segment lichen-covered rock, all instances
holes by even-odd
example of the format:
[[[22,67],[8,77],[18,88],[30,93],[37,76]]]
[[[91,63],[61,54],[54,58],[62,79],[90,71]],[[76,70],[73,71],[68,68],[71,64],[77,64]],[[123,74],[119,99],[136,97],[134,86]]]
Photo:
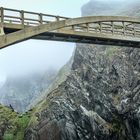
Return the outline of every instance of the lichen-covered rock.
[[[31,123],[25,134],[25,140],[140,140],[140,49],[132,48],[125,48],[112,46],[108,46],[86,45],[78,44],[76,48],[70,73],[64,81],[55,89],[50,93],[40,106],[40,111],[36,112],[37,122],[34,124]]]

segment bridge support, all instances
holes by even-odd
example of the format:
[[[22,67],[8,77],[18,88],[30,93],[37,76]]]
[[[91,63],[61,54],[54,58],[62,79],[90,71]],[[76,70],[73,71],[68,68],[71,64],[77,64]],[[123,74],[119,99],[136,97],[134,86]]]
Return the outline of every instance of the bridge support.
[[[3,35],[5,35],[4,30],[4,29],[1,25],[0,28],[0,36]]]

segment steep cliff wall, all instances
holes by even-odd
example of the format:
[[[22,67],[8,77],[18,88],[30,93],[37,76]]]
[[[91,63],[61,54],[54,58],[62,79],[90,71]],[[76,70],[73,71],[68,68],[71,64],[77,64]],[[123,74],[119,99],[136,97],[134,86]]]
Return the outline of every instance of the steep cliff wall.
[[[64,81],[48,95],[46,99],[39,104],[38,105],[40,109],[37,110],[34,117],[34,123],[30,121],[30,127],[26,131],[25,136],[25,140],[94,140],[140,140],[140,50],[132,48],[124,48],[112,46],[111,47],[107,46],[85,45],[79,44],[75,51],[74,58],[70,73]],[[100,3],[96,3],[96,5],[88,4],[88,8],[83,8],[84,11],[91,9],[90,13],[93,14],[94,12],[94,8],[98,7]],[[118,14],[119,11],[114,7],[114,12],[110,14]],[[129,7],[128,11],[133,11],[135,6],[130,7]],[[98,13],[102,13],[102,8],[98,9]],[[105,5],[107,10],[109,9],[108,5]],[[122,12],[126,11],[126,9],[123,9]],[[135,15],[137,12],[132,13]]]
[[[0,104],[0,140],[23,140],[24,136],[24,131],[27,127],[30,119],[31,111],[26,114],[21,115],[17,113],[15,113],[13,109],[9,107],[5,107]]]

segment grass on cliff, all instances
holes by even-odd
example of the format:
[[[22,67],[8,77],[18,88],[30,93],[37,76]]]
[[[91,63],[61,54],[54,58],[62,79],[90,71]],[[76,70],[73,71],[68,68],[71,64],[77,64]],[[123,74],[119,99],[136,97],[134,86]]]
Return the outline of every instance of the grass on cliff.
[[[118,54],[121,50],[121,48],[113,46],[109,47],[107,47],[105,51],[105,54],[111,59],[113,56]]]
[[[12,111],[11,109],[7,107],[2,107],[4,106],[0,105],[0,129],[5,126],[5,130],[6,130],[3,137],[3,140],[23,140],[24,138],[24,133],[26,129],[28,126],[30,120],[31,112],[26,114],[21,115],[16,113],[17,112]]]
[[[67,61],[67,64],[66,64],[61,68],[53,82],[47,89],[43,94],[42,92],[42,97],[43,97],[42,99],[38,101],[38,103],[34,105],[35,106],[31,108],[33,108],[32,115],[31,119],[29,123],[29,127],[31,125],[36,125],[38,122],[36,115],[36,113],[38,113],[42,111],[44,109],[48,107],[51,99],[49,98],[53,98],[57,92],[57,96],[58,94],[62,94],[56,90],[59,86],[60,85],[64,82],[69,74],[70,74],[72,62],[73,62],[73,56],[68,63]],[[57,91],[55,94],[55,90]]]
[[[30,120],[29,116],[27,115],[22,115],[24,116],[16,117],[14,121],[14,122],[13,126],[14,124],[14,127],[7,130],[4,135],[3,139],[6,140],[23,140],[24,138],[24,134],[25,130],[27,127]]]

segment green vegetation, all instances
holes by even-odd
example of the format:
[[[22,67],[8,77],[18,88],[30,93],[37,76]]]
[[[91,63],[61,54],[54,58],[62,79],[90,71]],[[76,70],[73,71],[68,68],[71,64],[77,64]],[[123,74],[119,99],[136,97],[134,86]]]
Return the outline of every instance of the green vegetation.
[[[31,112],[24,114],[20,115],[16,113],[9,108],[7,107],[3,107],[1,104],[0,106],[0,129],[2,129],[4,133],[3,140],[23,140],[24,134],[24,132],[27,127],[29,123],[31,114],[33,112]]]
[[[61,95],[62,93],[56,90],[62,82],[64,82],[67,77],[67,75],[69,75],[71,63],[72,63],[72,60],[66,64],[60,71],[54,81],[53,84],[50,85],[48,89],[42,96],[43,98],[40,98],[43,100],[39,100],[38,104],[36,105],[33,104],[34,108],[31,110],[27,112],[29,113],[23,114],[21,115],[16,113],[11,109],[7,107],[2,107],[4,106],[0,105],[0,129],[2,128],[1,125],[2,124],[4,124],[5,129],[4,130],[3,140],[23,140],[24,138],[24,133],[27,127],[28,127],[31,125],[36,125],[38,122],[38,117],[35,115],[38,113],[49,105],[51,98],[54,98],[52,97],[57,95],[55,94],[59,94]],[[46,98],[47,95],[49,97],[46,99],[45,100],[44,97]],[[47,94],[51,92],[52,94]],[[6,121],[6,125],[5,123]],[[1,140],[1,136],[0,138]]]
[[[32,112],[32,116],[30,120],[29,125],[31,124],[32,125],[36,125],[38,122],[36,115],[36,113],[38,113],[42,111],[44,109],[48,107],[51,99],[52,98],[56,96],[55,94],[57,94],[58,97],[58,93],[60,97],[62,93],[58,91],[57,90],[57,89],[61,83],[63,83],[66,79],[69,74],[70,74],[72,62],[73,62],[73,58],[71,58],[70,61],[68,61],[66,65],[64,65],[58,73],[53,82],[47,89],[44,93],[42,93],[41,97],[38,101],[38,103],[33,105],[34,106]],[[47,99],[46,97],[47,95]]]
[[[121,49],[121,48],[113,46],[111,47],[107,47],[105,53],[110,59],[115,55],[117,55]]]
[[[28,115],[24,115],[22,116],[16,117],[14,121],[14,127],[7,130],[4,135],[3,139],[6,140],[23,140],[24,134],[24,132],[28,125],[30,118]]]

